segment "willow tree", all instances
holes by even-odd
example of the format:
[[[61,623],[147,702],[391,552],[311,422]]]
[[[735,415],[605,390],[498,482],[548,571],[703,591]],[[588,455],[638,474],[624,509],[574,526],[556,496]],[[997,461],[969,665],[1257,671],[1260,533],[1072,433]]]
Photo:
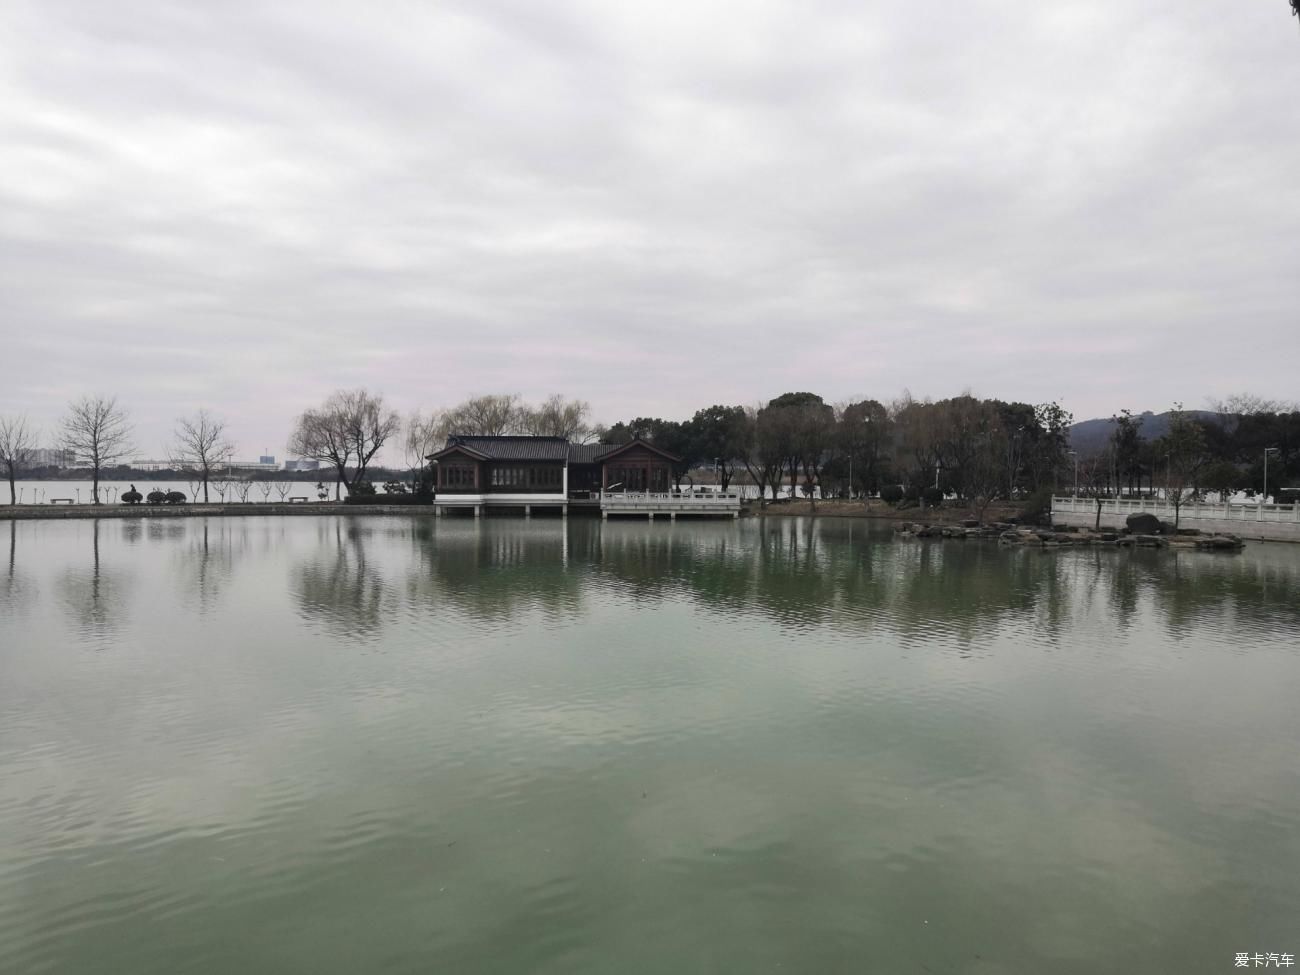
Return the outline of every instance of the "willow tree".
[[[416,409],[408,417],[406,421],[403,443],[405,461],[411,476],[411,485],[414,492],[419,493],[423,481],[429,472],[430,464],[427,458],[438,449],[445,435],[443,429],[444,419],[436,411],[426,416]]]
[[[388,440],[402,429],[402,421],[397,412],[386,407],[382,395],[360,389],[335,391],[319,408],[306,411],[298,417],[287,448],[293,454],[332,465],[336,473],[336,500],[342,487],[351,489],[364,480],[368,464]]]
[[[567,400],[560,394],[554,394],[535,407],[525,405],[519,408],[518,425],[525,434],[536,436],[563,437],[577,443],[585,442],[593,435],[590,423],[591,404],[581,400]]]

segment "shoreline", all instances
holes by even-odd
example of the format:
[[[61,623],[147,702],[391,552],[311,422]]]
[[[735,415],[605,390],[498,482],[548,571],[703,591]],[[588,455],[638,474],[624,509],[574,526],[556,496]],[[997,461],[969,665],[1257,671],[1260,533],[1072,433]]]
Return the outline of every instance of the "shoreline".
[[[0,521],[93,519],[98,518],[173,518],[263,516],[292,516],[426,514],[432,518],[435,513],[432,505],[399,504],[395,505],[361,505],[328,501],[291,504],[287,503],[267,502],[167,505],[84,504],[63,506],[35,505],[0,506]]]
[[[777,503],[769,501],[766,506],[760,507],[749,501],[742,506],[742,517],[811,517],[856,518],[902,522],[923,521],[932,524],[957,524],[976,516],[967,508],[913,508],[899,509],[880,501],[855,501],[827,500],[818,502],[815,510],[807,500]],[[1020,510],[1019,506],[990,505],[983,516],[985,522],[1003,522],[1015,517]]]
[[[243,517],[401,516],[437,518],[434,504],[351,504],[332,501],[303,503],[247,502],[171,505],[77,504],[64,506],[44,505],[0,505],[0,522],[152,518]],[[741,509],[741,518],[828,518],[840,520],[854,519],[920,525],[937,529],[954,528],[973,517],[970,512],[957,508],[902,509],[874,503],[822,501],[813,511],[807,501],[769,505],[764,508],[746,506]],[[1300,544],[1300,539],[1259,530],[1261,525],[1245,523],[1232,526],[1234,533],[1250,541]],[[996,510],[991,506],[985,513],[985,524],[1008,521],[1015,509]],[[570,516],[581,517],[599,515],[593,508],[569,511]],[[1028,531],[1049,530],[1019,526]],[[1075,526],[1075,530],[1089,530],[1088,526]],[[1210,531],[1202,537],[1210,537],[1216,532]],[[535,517],[549,518],[540,512]]]
[[[0,520],[57,520],[95,518],[164,518],[286,515],[290,516],[420,514],[435,515],[434,504],[351,504],[333,501],[314,501],[302,503],[263,502],[188,503],[179,505],[124,504],[117,502],[94,505],[87,503],[66,505],[34,504],[0,505]],[[812,511],[807,501],[742,507],[741,517],[815,517],[858,518],[893,521],[912,521],[923,517],[933,524],[955,524],[971,516],[961,509],[895,509],[887,505],[823,501]],[[991,520],[1002,520],[1007,513],[990,509],[985,516]],[[575,509],[570,515],[581,514]]]

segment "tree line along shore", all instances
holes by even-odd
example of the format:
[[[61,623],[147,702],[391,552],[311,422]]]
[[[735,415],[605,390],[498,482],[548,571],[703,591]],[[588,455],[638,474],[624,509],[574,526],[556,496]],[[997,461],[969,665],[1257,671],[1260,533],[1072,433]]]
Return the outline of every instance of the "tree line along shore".
[[[724,488],[748,483],[761,498],[856,499],[875,497],[893,505],[955,503],[983,517],[991,505],[1044,506],[1055,489],[1090,497],[1160,496],[1175,506],[1242,491],[1275,497],[1300,483],[1300,407],[1243,394],[1195,411],[1176,404],[1155,423],[1126,409],[1113,414],[1103,437],[1075,444],[1073,416],[1056,402],[1032,404],[962,395],[933,401],[905,396],[887,403],[872,398],[831,404],[812,392],[788,392],[760,404],[703,406],[685,420],[641,416],[607,425],[592,422],[589,403],[557,395],[532,405],[515,395],[478,395],[450,408],[401,416],[378,391],[340,390],[294,419],[286,445],[290,455],[319,462],[322,470],[267,473],[269,480],[322,482],[333,486],[335,495],[372,495],[376,478],[415,494],[432,490],[427,458],[452,436],[551,436],[581,443],[647,440],[680,458],[672,470],[677,489],[707,480]],[[189,480],[195,501],[211,502],[213,483],[227,471],[234,452],[224,419],[207,408],[177,420],[167,454],[176,470],[137,472],[121,466],[135,448],[130,413],[115,397],[96,395],[73,400],[51,436],[60,447],[76,456],[83,467],[72,474],[91,480],[96,504],[101,479]],[[0,415],[0,471],[10,483],[10,504],[16,503],[15,481],[32,474],[40,431],[22,415]],[[383,468],[375,460],[382,449],[390,459]]]

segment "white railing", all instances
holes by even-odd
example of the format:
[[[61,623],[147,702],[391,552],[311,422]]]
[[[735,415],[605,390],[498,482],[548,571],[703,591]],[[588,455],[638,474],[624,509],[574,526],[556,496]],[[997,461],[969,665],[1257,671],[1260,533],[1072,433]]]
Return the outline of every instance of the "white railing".
[[[1300,523],[1300,504],[1280,505],[1276,504],[1184,503],[1178,513],[1179,523],[1190,520],[1212,520],[1241,522]],[[1100,502],[1102,515],[1126,515],[1141,512],[1150,513],[1164,520],[1173,520],[1176,511],[1172,504],[1158,499],[1126,499],[1104,498]],[[1095,515],[1099,500],[1091,498],[1053,497],[1052,512]]]
[[[741,495],[735,491],[698,493],[670,491],[666,492],[604,492],[600,495],[601,507],[608,510],[644,511],[649,510],[661,511],[684,510],[738,510],[741,503]]]

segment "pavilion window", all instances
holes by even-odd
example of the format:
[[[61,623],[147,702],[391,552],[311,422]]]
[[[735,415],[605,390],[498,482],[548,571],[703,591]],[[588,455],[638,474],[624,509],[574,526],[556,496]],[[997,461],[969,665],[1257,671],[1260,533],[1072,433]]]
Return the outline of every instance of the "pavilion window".
[[[533,467],[528,470],[529,478],[528,483],[530,487],[539,488],[555,488],[560,486],[561,480],[561,468],[550,466],[543,467]]]
[[[644,467],[614,467],[610,469],[609,484],[616,490],[635,492],[646,490],[646,471]]]
[[[474,469],[470,467],[458,466],[441,467],[441,482],[444,487],[454,488],[467,487],[474,487]]]

